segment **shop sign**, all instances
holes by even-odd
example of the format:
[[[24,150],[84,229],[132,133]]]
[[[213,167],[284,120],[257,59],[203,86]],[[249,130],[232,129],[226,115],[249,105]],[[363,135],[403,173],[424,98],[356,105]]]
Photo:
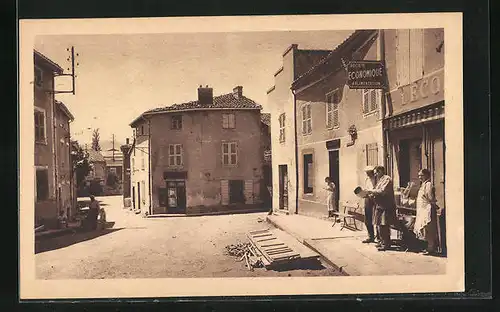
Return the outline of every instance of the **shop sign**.
[[[371,61],[363,60],[361,61],[352,61],[347,64],[347,77],[348,75],[347,83],[350,89],[385,89],[386,85],[386,70],[383,61]]]
[[[402,106],[419,106],[433,103],[444,100],[444,71],[441,70],[423,78],[411,84],[403,86],[399,88],[399,101]]]

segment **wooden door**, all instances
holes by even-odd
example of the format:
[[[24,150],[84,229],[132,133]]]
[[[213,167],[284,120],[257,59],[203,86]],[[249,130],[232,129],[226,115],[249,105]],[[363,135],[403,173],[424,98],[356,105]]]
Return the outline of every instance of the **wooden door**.
[[[288,174],[287,165],[279,165],[279,209],[283,209],[287,210],[288,208]]]

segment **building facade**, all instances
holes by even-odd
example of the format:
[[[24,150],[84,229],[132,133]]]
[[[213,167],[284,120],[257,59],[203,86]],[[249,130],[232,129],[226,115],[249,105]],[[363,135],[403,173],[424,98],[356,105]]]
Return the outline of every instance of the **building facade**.
[[[35,178],[35,223],[51,227],[56,225],[58,215],[63,211],[70,217],[75,213],[76,206],[75,201],[74,177],[72,167],[70,143],[70,125],[74,117],[63,103],[55,100],[54,93],[54,77],[63,73],[63,69],[38,51],[34,51],[34,114],[35,148],[34,152]]]
[[[347,76],[344,65],[354,58],[360,60],[381,60],[380,43],[377,31],[356,31],[320,62],[294,81],[292,88],[296,99],[296,106],[298,162],[298,190],[299,204],[298,213],[325,218],[328,214],[326,202],[327,196],[325,178],[330,176],[336,186],[336,206],[342,212],[344,204],[350,203],[355,205],[360,202],[353,191],[358,185],[363,185],[366,177],[363,169],[368,165],[378,165],[383,163],[383,134],[380,110],[382,92],[378,90],[350,89],[347,85]],[[362,216],[363,210],[357,211]]]
[[[263,163],[261,106],[243,95],[243,87],[237,86],[231,93],[213,97],[213,88],[203,87],[198,88],[198,100],[147,111],[133,121],[130,125],[134,129],[135,137],[131,158],[131,190],[133,206],[136,211],[146,214],[177,213],[202,213],[218,210],[257,208],[262,203],[260,195]]]
[[[271,136],[272,144],[272,161],[273,166],[272,170],[273,182],[272,188],[273,204],[273,209],[293,213],[297,213],[297,184],[296,152],[295,103],[295,97],[291,90],[292,82],[327,55],[331,51],[319,50],[307,50],[299,49],[297,44],[293,44],[285,50],[283,54],[282,66],[278,69],[274,75],[274,85],[267,91],[268,97],[268,107],[271,114],[271,128],[274,129]]]

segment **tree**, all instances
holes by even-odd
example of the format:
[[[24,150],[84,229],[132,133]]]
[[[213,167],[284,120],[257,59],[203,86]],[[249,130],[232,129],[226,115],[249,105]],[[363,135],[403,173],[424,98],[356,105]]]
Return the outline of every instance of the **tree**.
[[[80,187],[88,174],[92,170],[91,165],[89,162],[89,156],[87,152],[81,147],[77,141],[71,141],[71,148],[72,148],[71,152],[73,169],[75,173],[77,186]]]
[[[101,151],[101,148],[99,143],[100,139],[99,129],[94,129],[92,135],[92,143],[91,148],[96,151]]]

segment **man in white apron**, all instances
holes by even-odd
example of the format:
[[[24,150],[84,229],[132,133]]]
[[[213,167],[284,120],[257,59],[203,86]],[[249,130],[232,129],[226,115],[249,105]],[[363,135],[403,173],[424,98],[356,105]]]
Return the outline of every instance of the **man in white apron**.
[[[436,205],[436,201],[434,193],[434,189],[430,180],[430,172],[426,169],[421,169],[418,175],[421,185],[418,192],[416,202],[416,218],[414,227],[414,231],[418,238],[423,239],[427,242],[427,250],[424,255],[436,255],[437,239],[437,224]]]

